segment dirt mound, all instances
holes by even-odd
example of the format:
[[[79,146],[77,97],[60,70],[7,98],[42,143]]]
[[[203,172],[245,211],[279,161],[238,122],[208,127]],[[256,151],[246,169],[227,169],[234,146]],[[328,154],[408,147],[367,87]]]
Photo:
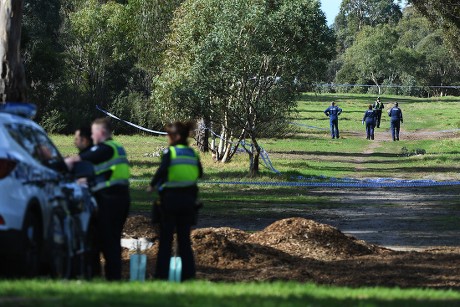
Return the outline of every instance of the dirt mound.
[[[153,225],[150,218],[142,215],[132,216],[128,217],[125,223],[123,230],[123,237],[128,238],[145,238],[150,241],[154,241],[159,238],[159,234],[158,227]]]
[[[276,222],[268,226],[262,231],[253,234],[249,237],[248,242],[271,247],[301,258],[311,258],[323,260],[345,259],[355,256],[370,255],[378,252],[382,249],[374,245],[368,244],[353,237],[345,235],[337,229],[328,225],[318,223],[314,221],[301,218],[288,218]]]
[[[293,260],[291,256],[272,248],[248,243],[244,239],[245,235],[241,231],[237,230],[231,232],[229,228],[224,230],[212,228],[206,228],[195,230],[192,235],[192,242],[195,254],[197,255],[197,264],[205,266],[212,266],[230,269],[239,268],[251,268],[259,265],[263,263],[270,265],[276,265]]]
[[[345,235],[333,227],[302,218],[290,218],[275,222],[263,230],[252,234],[234,228],[207,228],[197,229],[192,232],[192,242],[197,268],[197,279],[232,282],[251,281],[269,281],[282,280],[357,287],[361,286],[420,287],[460,289],[460,248],[456,247],[434,249],[421,252],[397,252],[366,243]],[[127,221],[124,232],[127,237],[144,237],[157,239],[157,232],[151,224],[149,219],[143,216],[133,216]],[[147,279],[152,279],[158,250],[158,239],[152,247],[142,252],[147,255]],[[123,277],[129,279],[129,258],[134,252],[123,249]]]
[[[240,230],[229,228],[206,228],[195,230],[192,234],[192,241],[197,267],[199,268],[198,277],[210,280],[242,281],[240,280],[266,281],[269,280],[311,280],[311,275],[304,268],[296,269],[298,262],[298,258],[292,256],[282,251],[269,247],[247,242],[248,234]]]

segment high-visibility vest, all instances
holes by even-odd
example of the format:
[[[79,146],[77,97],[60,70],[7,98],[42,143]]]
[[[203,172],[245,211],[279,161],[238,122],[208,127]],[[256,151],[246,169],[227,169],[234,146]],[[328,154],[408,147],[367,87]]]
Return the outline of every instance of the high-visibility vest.
[[[195,186],[199,176],[199,161],[198,154],[191,148],[187,146],[183,145],[178,145],[169,147],[170,157],[170,164],[168,168],[168,172],[167,181],[160,188],[174,188]]]
[[[111,147],[112,147],[114,153],[111,159],[102,163],[95,165],[94,168],[96,177],[106,172],[111,171],[111,177],[102,181],[96,183],[92,190],[97,191],[109,187],[116,185],[129,185],[130,170],[129,161],[128,163],[126,152],[122,146],[116,142],[112,140],[108,140],[103,143]]]

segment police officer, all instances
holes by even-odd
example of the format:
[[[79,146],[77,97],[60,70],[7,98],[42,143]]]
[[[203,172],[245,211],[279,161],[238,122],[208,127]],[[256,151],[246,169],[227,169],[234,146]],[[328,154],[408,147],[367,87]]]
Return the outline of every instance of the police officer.
[[[194,223],[196,211],[195,206],[198,192],[197,183],[197,179],[201,177],[203,172],[198,154],[188,145],[187,138],[193,126],[191,123],[174,122],[166,127],[169,147],[163,154],[160,166],[156,172],[147,191],[153,191],[154,187],[158,187],[161,204],[160,235],[160,242],[154,278],[164,279],[168,278],[170,258],[172,250],[173,234],[177,232],[178,250],[179,255],[182,259],[182,280],[194,278],[196,273],[195,264],[190,238],[191,228]]]
[[[82,126],[75,131],[74,139],[74,143],[75,147],[79,150],[79,154],[85,151],[90,149],[93,145],[93,142],[91,136],[91,128],[88,126]]]
[[[382,111],[384,109],[384,105],[383,102],[380,101],[380,97],[377,97],[377,100],[374,102],[373,107],[374,110],[376,115],[376,127],[378,128],[380,127],[380,123],[381,119]]]
[[[330,119],[330,123],[331,135],[332,139],[336,138],[339,139],[338,116],[342,113],[342,109],[335,105],[335,102],[332,102],[330,107],[327,108],[324,112]]]
[[[94,271],[95,275],[100,275],[101,270],[99,253],[102,252],[105,260],[105,276],[107,280],[121,280],[121,240],[122,230],[129,211],[130,203],[129,183],[130,171],[126,153],[123,147],[112,139],[112,134],[110,122],[108,118],[101,118],[94,121],[91,128],[93,141],[95,145],[89,150],[83,152],[79,155],[66,158],[66,163],[70,169],[76,161],[90,161],[94,166],[96,176],[92,190],[98,205],[98,212],[95,223],[96,233],[94,251]]]
[[[368,108],[369,109],[365,111],[363,119],[362,118],[362,123],[366,125],[366,136],[367,140],[374,140],[374,130],[376,117],[376,113],[374,109],[373,111],[373,106],[369,104]]]
[[[390,119],[391,124],[390,128],[392,135],[392,136],[393,141],[399,141],[400,123],[403,123],[403,117],[401,109],[398,106],[398,102],[395,102],[394,107],[389,110],[388,113],[389,117],[391,117],[391,121]]]

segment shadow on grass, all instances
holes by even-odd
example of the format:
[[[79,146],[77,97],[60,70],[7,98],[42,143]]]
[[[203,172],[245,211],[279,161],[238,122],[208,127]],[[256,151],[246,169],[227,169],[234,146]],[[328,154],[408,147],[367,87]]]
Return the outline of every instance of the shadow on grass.
[[[353,157],[391,157],[395,158],[397,157],[401,157],[401,155],[399,154],[387,153],[372,153],[368,154],[364,153],[357,153],[335,152],[313,151],[272,151],[269,153],[274,154],[286,154],[304,156],[309,156],[313,155],[320,156],[330,156]],[[316,138],[319,139],[323,139],[321,138]],[[348,162],[346,161],[341,161],[344,162]],[[304,139],[306,138],[301,138]]]

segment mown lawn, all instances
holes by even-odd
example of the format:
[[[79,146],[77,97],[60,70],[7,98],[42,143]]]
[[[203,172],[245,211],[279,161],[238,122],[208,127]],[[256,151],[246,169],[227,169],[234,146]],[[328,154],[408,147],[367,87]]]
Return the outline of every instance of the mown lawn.
[[[179,284],[164,282],[156,282],[134,283],[127,282],[117,283],[72,281],[68,282],[44,280],[34,280],[30,281],[0,281],[0,306],[146,306],[305,306],[452,306],[460,304],[460,292],[447,290],[368,288],[355,289],[342,287],[317,286],[313,284],[303,284],[288,282],[258,283],[239,283],[233,284],[198,281]]]

